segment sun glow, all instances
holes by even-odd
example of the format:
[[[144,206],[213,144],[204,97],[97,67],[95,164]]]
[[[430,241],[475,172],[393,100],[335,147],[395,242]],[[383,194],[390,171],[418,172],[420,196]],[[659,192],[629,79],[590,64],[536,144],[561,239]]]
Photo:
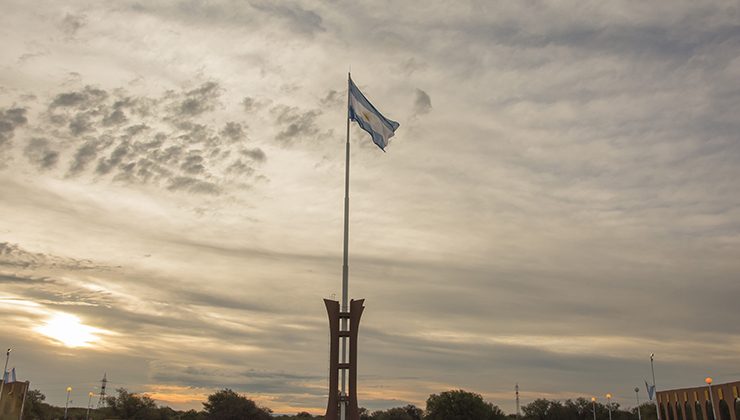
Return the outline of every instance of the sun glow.
[[[42,325],[37,327],[35,330],[43,335],[56,341],[67,347],[88,347],[99,340],[98,333],[103,332],[100,329],[83,324],[77,316],[71,314],[59,312],[54,314]]]

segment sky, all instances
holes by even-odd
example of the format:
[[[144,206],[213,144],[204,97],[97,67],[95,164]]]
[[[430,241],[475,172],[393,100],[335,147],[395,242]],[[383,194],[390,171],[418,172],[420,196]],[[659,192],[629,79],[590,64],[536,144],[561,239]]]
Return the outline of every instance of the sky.
[[[401,125],[385,154],[354,123],[351,130],[350,297],[367,299],[360,330],[359,404],[372,410],[414,403],[422,407],[429,394],[460,388],[478,393],[510,414],[515,410],[513,388],[519,382],[523,405],[539,397],[561,399],[612,393],[621,405],[634,406],[634,388],[651,379],[649,353],[654,353],[658,389],[699,385],[708,374],[718,383],[740,378],[740,182],[740,7],[734,1],[466,1],[390,2],[185,0],[93,2],[0,0],[0,312],[0,347],[13,347],[9,365],[56,404],[64,404],[66,386],[72,386],[73,405],[84,406],[105,372],[110,393],[120,386],[176,408],[198,408],[208,394],[227,386],[280,413],[323,413],[328,390],[328,324],[322,298],[340,297],[347,72],[376,107]]]

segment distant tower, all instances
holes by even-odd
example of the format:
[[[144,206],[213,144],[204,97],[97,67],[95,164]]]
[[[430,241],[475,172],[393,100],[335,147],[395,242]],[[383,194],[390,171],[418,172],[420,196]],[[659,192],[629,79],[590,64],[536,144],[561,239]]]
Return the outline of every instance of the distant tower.
[[[105,372],[103,377],[101,381],[101,389],[97,406],[98,406],[99,409],[101,406],[105,406],[106,402],[105,400],[106,398],[107,375],[107,372]]]
[[[519,390],[519,386],[517,382],[515,387],[516,395],[516,418],[519,419],[520,417],[520,407]]]

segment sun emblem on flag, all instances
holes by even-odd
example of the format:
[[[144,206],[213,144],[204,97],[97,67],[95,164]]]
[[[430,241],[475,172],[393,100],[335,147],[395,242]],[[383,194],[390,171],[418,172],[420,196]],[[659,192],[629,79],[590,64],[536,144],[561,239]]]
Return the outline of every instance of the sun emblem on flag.
[[[371,116],[368,112],[364,111],[362,111],[362,114],[365,120],[368,121],[370,120]]]

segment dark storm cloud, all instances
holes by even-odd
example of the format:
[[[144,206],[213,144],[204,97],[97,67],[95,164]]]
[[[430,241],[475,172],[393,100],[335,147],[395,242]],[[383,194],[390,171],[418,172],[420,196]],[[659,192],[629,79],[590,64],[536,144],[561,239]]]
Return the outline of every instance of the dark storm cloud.
[[[244,149],[240,151],[240,155],[241,154],[255,161],[260,162],[264,162],[266,159],[266,155],[262,149],[258,148],[253,148],[255,149]]]
[[[159,362],[151,365],[153,379],[158,382],[169,384],[189,383],[193,386],[207,388],[228,387],[240,392],[264,394],[305,394],[320,397],[324,395],[324,389],[314,387],[314,382],[321,381],[321,377],[307,375],[303,376],[276,371],[270,371],[247,369],[239,369],[235,370],[226,366],[212,366],[200,367],[184,365],[179,365],[169,362]]]
[[[27,276],[8,274],[4,274],[0,273],[0,284],[20,284],[24,285],[35,284],[43,284],[46,280],[42,278],[25,277]],[[1,247],[4,244],[0,244]],[[5,265],[4,263],[0,265]]]
[[[196,116],[215,109],[217,101],[221,94],[221,89],[217,82],[207,82],[196,88],[185,93],[184,98],[180,102],[178,106],[181,116]]]
[[[61,30],[66,36],[71,37],[75,36],[80,29],[85,25],[86,21],[86,16],[82,14],[76,14],[78,15],[67,13],[61,21],[59,25]]]
[[[97,139],[87,139],[82,145],[78,147],[74,155],[68,171],[68,175],[75,175],[80,173],[86,169],[89,163],[96,159],[98,153],[110,147],[113,143],[113,138],[108,137]]]
[[[158,97],[139,97],[131,95],[124,89],[117,89],[110,92],[90,85],[55,95],[50,101],[41,123],[32,128],[36,131],[47,135],[36,137],[24,149],[25,156],[39,169],[50,169],[61,163],[62,156],[71,156],[68,165],[67,176],[85,176],[91,168],[94,175],[111,179],[115,182],[159,185],[170,191],[181,191],[198,194],[222,194],[226,183],[238,181],[241,186],[250,177],[255,175],[256,163],[265,162],[266,156],[260,148],[247,148],[246,124],[239,121],[228,121],[219,129],[211,122],[202,121],[216,109],[223,90],[217,82],[206,82],[194,88],[180,91],[169,91]],[[0,123],[0,130],[5,130],[7,139],[16,126],[25,123],[25,110],[13,109],[2,113],[4,124]],[[252,164],[229,157],[238,153],[252,160]],[[52,147],[49,137],[59,139]],[[67,149],[72,149],[70,154],[62,153]]]
[[[256,107],[256,100],[250,97],[246,97],[242,100],[242,104],[244,111],[249,112],[253,111]]]
[[[95,170],[96,173],[103,175],[110,173],[115,168],[122,163],[127,156],[131,154],[131,146],[126,142],[121,142],[113,149],[108,157],[104,157],[100,159]]]
[[[151,128],[145,124],[136,124],[134,125],[128,126],[125,130],[126,137],[131,138],[139,135],[145,132]],[[162,142],[160,138],[155,137],[153,141],[143,144],[139,143],[143,148],[147,148],[155,146],[161,144]]]
[[[700,27],[676,27],[670,24],[607,24],[591,21],[577,21],[574,25],[545,32],[534,32],[529,28],[510,26],[476,28],[474,24],[469,28],[475,36],[485,37],[507,45],[525,48],[540,48],[552,46],[563,46],[602,53],[620,55],[654,55],[678,59],[689,58],[710,44],[740,41],[740,25],[724,25],[707,30]]]
[[[158,162],[165,164],[173,164],[177,163],[184,154],[185,150],[184,146],[178,145],[174,145],[162,150],[160,149],[155,149],[153,152],[153,158]]]
[[[40,281],[30,276],[22,287],[17,288],[12,291],[28,300],[41,304],[51,309],[70,310],[78,309],[82,312],[86,311],[81,308],[94,307],[100,307],[106,309],[110,308],[111,303],[114,302],[109,293],[105,291],[96,291],[87,289],[83,287],[70,285],[61,280],[50,277],[44,277]]]
[[[55,167],[59,159],[59,152],[51,148],[49,140],[43,138],[33,137],[28,143],[24,149],[24,154],[28,159],[32,163],[40,169],[45,170]]]
[[[29,61],[33,59],[38,57],[42,57],[48,54],[48,52],[38,52],[34,53],[25,53],[19,56],[17,60],[18,64],[24,64]]]
[[[185,302],[192,305],[215,308],[225,308],[259,312],[266,312],[276,313],[275,306],[262,301],[256,301],[242,298],[238,298],[231,295],[221,294],[200,290],[190,289],[192,290],[182,289],[177,290],[173,290],[173,295],[178,301]]]
[[[49,105],[50,109],[59,108],[65,108],[70,107],[80,109],[86,109],[91,108],[100,104],[108,98],[109,94],[104,90],[90,86],[85,86],[82,90],[57,94]]]
[[[242,124],[236,122],[230,121],[223,127],[219,134],[223,137],[227,139],[235,142],[244,140],[246,135]]]
[[[317,110],[302,111],[298,108],[281,105],[271,109],[271,113],[276,117],[275,122],[280,130],[276,136],[276,140],[285,145],[291,145],[301,139],[314,137],[320,132],[316,122],[317,117],[322,113]]]
[[[172,171],[146,158],[139,158],[138,160],[118,165],[118,173],[113,177],[114,181],[142,184],[158,183],[161,179],[167,179],[173,175]]]
[[[236,175],[250,175],[254,173],[254,169],[251,165],[246,163],[239,159],[237,159],[227,168],[227,172]]]
[[[158,16],[166,20],[176,20],[199,26],[213,27],[234,26],[241,28],[248,27],[255,30],[266,28],[273,30],[277,28],[281,32],[285,31],[302,36],[312,36],[317,33],[325,31],[321,15],[316,11],[305,7],[296,1],[283,2],[278,4],[262,0],[256,0],[249,2],[235,2],[227,0],[221,0],[207,3],[189,2],[151,3],[132,2],[127,5],[130,9],[139,13]]]
[[[255,9],[285,22],[287,27],[296,32],[312,35],[317,32],[326,31],[322,24],[322,18],[317,12],[303,8],[300,4],[288,2],[276,4],[278,3],[263,1],[253,1],[251,4]]]
[[[414,105],[414,113],[417,115],[425,114],[431,111],[432,107],[430,96],[426,92],[422,90],[417,88],[416,91],[416,95]]]
[[[91,120],[91,113],[84,112],[76,114],[74,118],[69,122],[69,129],[73,136],[78,136],[84,133],[89,132],[93,130],[93,123]]]
[[[167,186],[167,189],[173,191],[185,191],[212,195],[216,195],[221,192],[221,188],[213,182],[203,181],[194,177],[184,176],[177,176],[170,179]]]
[[[325,97],[321,99],[321,104],[324,108],[329,107],[336,107],[340,106],[344,103],[345,97],[344,99],[344,94],[335,90],[330,90]]]
[[[25,125],[28,121],[26,116],[27,110],[24,108],[11,108],[9,109],[0,109],[0,147],[5,146],[13,137],[16,128]]]
[[[0,266],[13,267],[17,267],[27,269],[33,269],[45,267],[79,270],[101,269],[108,268],[104,266],[93,264],[91,260],[66,258],[49,254],[29,252],[16,244],[5,242],[0,242]]]
[[[31,301],[40,306],[52,309],[71,310],[87,307],[106,306],[107,294],[78,287],[71,287],[58,279],[28,275],[23,274],[11,276],[0,273],[0,284],[6,283],[9,292],[14,294],[13,301]],[[43,314],[39,313],[29,316],[34,319],[43,318]],[[5,308],[0,307],[0,312],[5,312]],[[14,313],[10,310],[8,315]]]
[[[201,174],[205,172],[204,162],[204,158],[200,155],[200,151],[194,150],[196,151],[191,151],[181,164],[181,169],[186,173],[192,175],[196,175]]]
[[[119,125],[124,123],[127,121],[127,117],[122,109],[118,108],[113,110],[110,114],[106,115],[103,119],[103,125],[108,126]]]
[[[212,129],[207,125],[188,122],[180,122],[175,125],[182,133],[178,137],[183,143],[191,145],[204,144],[210,146],[216,146],[219,142],[219,140]]]

